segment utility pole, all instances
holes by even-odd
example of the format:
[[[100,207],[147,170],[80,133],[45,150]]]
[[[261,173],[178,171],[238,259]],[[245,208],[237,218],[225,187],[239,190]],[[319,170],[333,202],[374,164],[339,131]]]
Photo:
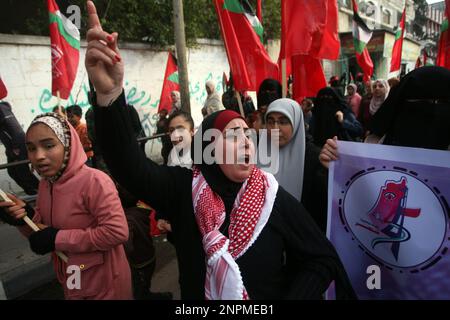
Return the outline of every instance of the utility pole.
[[[190,103],[189,86],[186,52],[185,28],[184,19],[183,8],[183,4],[182,0],[173,0],[173,7],[174,23],[175,37],[177,57],[179,74],[179,78],[181,101],[181,106],[182,110],[188,113],[191,113]]]

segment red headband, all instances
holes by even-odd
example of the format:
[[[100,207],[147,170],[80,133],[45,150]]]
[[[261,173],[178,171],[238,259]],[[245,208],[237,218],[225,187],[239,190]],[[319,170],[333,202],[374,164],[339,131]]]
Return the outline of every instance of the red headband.
[[[224,129],[228,124],[230,122],[235,119],[242,119],[245,121],[237,112],[230,110],[224,110],[218,115],[214,122],[214,128],[217,129],[222,132]]]

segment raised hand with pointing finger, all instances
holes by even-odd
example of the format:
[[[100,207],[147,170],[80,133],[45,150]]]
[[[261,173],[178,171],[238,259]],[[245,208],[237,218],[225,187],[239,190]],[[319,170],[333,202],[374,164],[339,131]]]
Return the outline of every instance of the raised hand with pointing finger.
[[[88,23],[89,29],[87,33],[87,48],[85,60],[85,64],[88,75],[95,88],[97,97],[97,102],[99,106],[107,106],[119,96],[123,89],[124,65],[118,47],[118,33],[115,32],[110,34],[102,29],[96,8],[93,1],[87,1]]]

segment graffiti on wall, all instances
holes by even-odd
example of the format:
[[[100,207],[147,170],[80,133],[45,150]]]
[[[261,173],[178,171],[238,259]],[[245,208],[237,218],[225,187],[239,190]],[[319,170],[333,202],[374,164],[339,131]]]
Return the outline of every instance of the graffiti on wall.
[[[223,75],[214,77],[212,73],[210,72],[205,79],[201,82],[197,81],[194,85],[193,83],[189,83],[189,87],[191,99],[191,101],[195,101],[198,105],[203,105],[207,97],[207,94],[205,88],[205,83],[208,81],[212,80],[216,85],[216,90],[219,94],[223,91],[222,76]]]
[[[156,99],[149,91],[141,90],[126,81],[125,84],[125,92],[128,103],[136,108],[140,116],[142,127],[148,137],[156,132],[156,124],[158,120],[157,109],[159,102],[159,95]],[[222,76],[214,76],[211,71],[202,81],[192,82],[189,83],[190,98],[193,104],[202,106],[207,96],[205,88],[205,82],[212,80],[216,82],[216,91],[220,93],[223,91]],[[86,82],[80,86],[78,90],[74,90],[63,105],[65,107],[76,104],[86,111],[90,108],[89,97],[89,84]],[[53,108],[57,106],[57,98],[53,96],[48,88],[43,89],[39,98],[37,107],[31,108],[31,113],[35,115],[48,112],[52,112]]]

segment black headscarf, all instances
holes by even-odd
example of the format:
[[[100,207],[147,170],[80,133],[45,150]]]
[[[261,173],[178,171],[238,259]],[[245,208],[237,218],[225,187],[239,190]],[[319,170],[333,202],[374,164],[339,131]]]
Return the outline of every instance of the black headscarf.
[[[422,67],[411,72],[402,79],[399,85],[392,90],[389,96],[372,119],[372,133],[380,137],[385,136],[384,144],[410,147],[447,150],[450,144],[450,71],[440,67]]]
[[[228,219],[236,197],[243,183],[237,183],[232,181],[227,178],[220,168],[218,164],[207,164],[203,162],[203,153],[206,147],[214,142],[202,140],[202,135],[209,129],[215,128],[214,125],[217,118],[222,112],[226,112],[226,110],[222,110],[211,114],[205,118],[194,136],[191,153],[192,158],[194,163],[200,170],[208,184],[214,192],[220,196],[224,203]],[[196,147],[201,140],[201,146],[202,154],[201,156],[195,152]]]
[[[315,102],[315,106],[312,111],[314,118],[314,125],[312,134],[315,144],[321,146],[325,144],[326,140],[335,136],[339,136],[342,129],[336,117],[336,112],[341,111],[345,114],[350,110],[344,98],[336,88],[326,87],[318,92]],[[334,97],[331,100],[323,98],[326,96]]]
[[[257,103],[258,109],[262,106],[267,106],[274,101],[279,99],[282,98],[282,87],[279,81],[269,78],[263,81],[260,85],[257,94]]]

